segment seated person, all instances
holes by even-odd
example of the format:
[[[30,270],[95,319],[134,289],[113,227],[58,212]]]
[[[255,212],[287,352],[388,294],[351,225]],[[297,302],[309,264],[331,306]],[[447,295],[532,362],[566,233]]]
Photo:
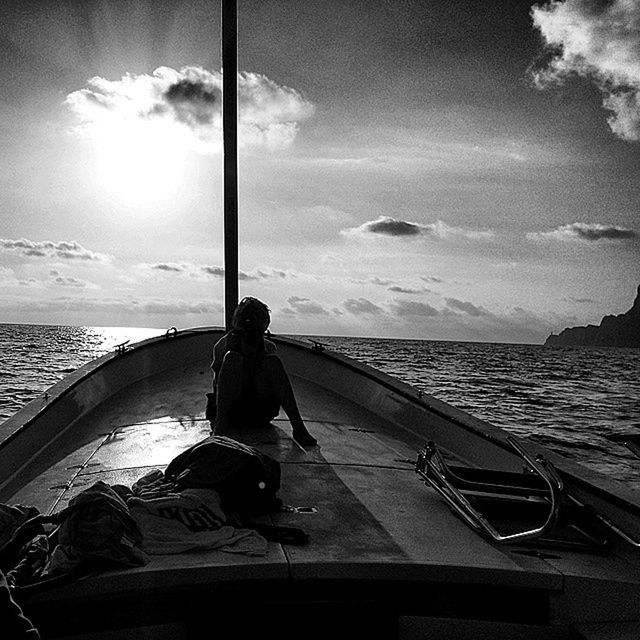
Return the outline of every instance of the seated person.
[[[302,446],[315,446],[317,442],[307,429],[300,414],[289,378],[276,352],[276,345],[263,336],[270,323],[269,309],[263,302],[251,297],[245,297],[239,302],[232,319],[232,329],[214,345],[212,367],[214,374],[214,388],[216,404],[216,413],[211,425],[214,435],[225,435],[229,428],[237,424],[256,426],[266,426],[277,416],[281,407],[288,417],[293,429],[293,438]]]

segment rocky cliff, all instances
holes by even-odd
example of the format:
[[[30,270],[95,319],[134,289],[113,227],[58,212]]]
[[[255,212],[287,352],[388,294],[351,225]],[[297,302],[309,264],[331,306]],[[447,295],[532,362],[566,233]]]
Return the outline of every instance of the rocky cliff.
[[[640,285],[632,308],[624,314],[604,316],[599,326],[591,325],[564,329],[559,335],[552,334],[547,338],[545,345],[555,346],[560,345],[627,347],[640,347]]]

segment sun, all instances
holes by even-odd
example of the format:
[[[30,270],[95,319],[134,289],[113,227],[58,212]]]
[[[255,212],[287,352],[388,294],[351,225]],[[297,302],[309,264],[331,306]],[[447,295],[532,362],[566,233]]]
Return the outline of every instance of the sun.
[[[162,121],[146,121],[137,120],[102,123],[99,130],[94,132],[96,139],[97,167],[97,176],[102,186],[113,198],[130,205],[148,205],[169,200],[177,195],[184,176],[187,152],[187,146],[181,131],[170,123]]]

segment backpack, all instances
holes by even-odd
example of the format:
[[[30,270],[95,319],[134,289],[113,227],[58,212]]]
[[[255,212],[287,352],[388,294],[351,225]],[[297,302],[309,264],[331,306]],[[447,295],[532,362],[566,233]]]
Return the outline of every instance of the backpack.
[[[277,509],[281,503],[276,495],[280,487],[281,472],[279,462],[256,449],[225,436],[211,436],[178,455],[168,466],[165,471],[165,478],[175,482],[177,490],[195,487],[215,489],[219,493],[223,511],[263,513]]]

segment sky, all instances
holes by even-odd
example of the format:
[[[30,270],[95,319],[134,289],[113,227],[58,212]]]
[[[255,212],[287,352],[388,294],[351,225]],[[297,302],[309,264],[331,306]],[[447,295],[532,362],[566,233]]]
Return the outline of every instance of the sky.
[[[252,295],[269,304],[274,333],[536,343],[568,326],[598,324],[604,314],[621,314],[631,307],[640,279],[640,0],[532,2],[396,0],[238,0],[239,176],[239,296]],[[224,300],[221,116],[220,6],[214,1],[4,0],[0,38],[0,322],[151,327],[222,325]]]

